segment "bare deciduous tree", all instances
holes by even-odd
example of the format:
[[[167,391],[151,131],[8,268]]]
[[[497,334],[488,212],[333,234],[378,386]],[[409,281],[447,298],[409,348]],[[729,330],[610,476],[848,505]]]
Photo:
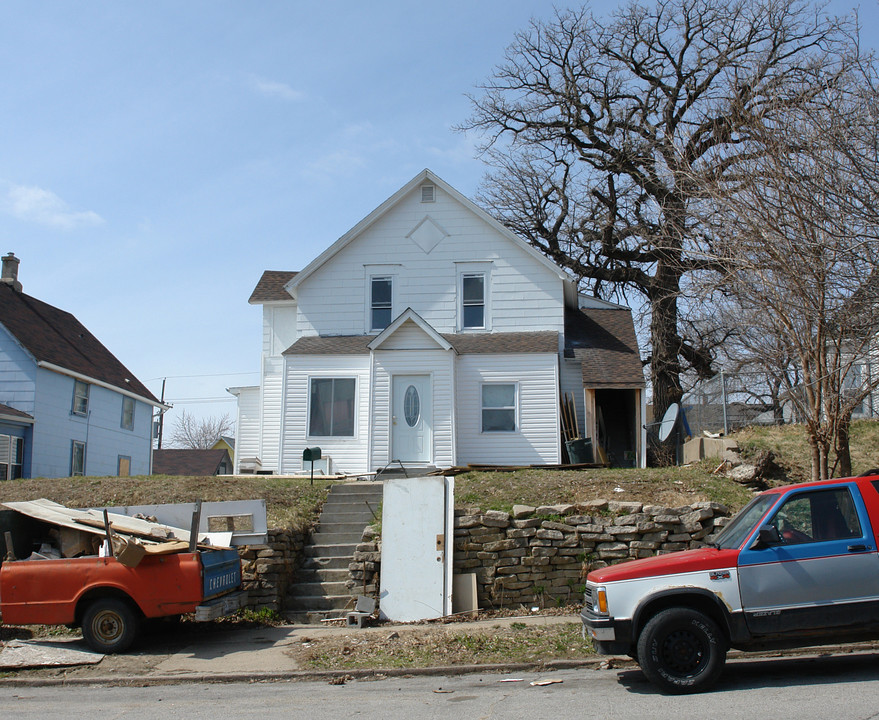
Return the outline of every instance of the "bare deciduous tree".
[[[183,410],[180,415],[175,419],[169,442],[170,447],[190,449],[210,449],[223,436],[230,436],[234,427],[228,413],[218,417],[211,417],[197,418]]]
[[[717,256],[710,252],[713,239],[701,220],[707,187],[736,186],[741,166],[750,160],[767,128],[790,109],[808,105],[816,88],[825,87],[858,60],[852,22],[826,18],[811,5],[791,0],[661,0],[652,6],[630,3],[603,20],[584,10],[557,12],[551,22],[534,21],[528,30],[518,34],[501,64],[473,99],[474,113],[460,128],[484,133],[482,152],[493,170],[486,178],[479,198],[500,220],[578,278],[590,291],[607,297],[615,288],[638,293],[650,307],[650,375],[656,415],[682,398],[681,373],[687,366],[700,377],[711,377],[713,347],[706,337],[689,331],[682,315],[691,281],[717,269]]]
[[[779,356],[794,361],[799,374],[779,376],[809,435],[813,479],[826,478],[834,471],[830,466],[832,449],[838,474],[850,475],[849,430],[853,411],[879,384],[879,378],[866,378],[859,370],[870,362],[879,334],[879,149],[876,132],[879,97],[875,90],[873,64],[867,62],[816,92],[809,106],[791,110],[759,139],[760,153],[755,153],[735,192],[719,186],[715,197],[725,238],[716,245],[730,271],[723,288],[738,302],[741,333],[762,339],[753,346],[774,347],[776,355],[761,360],[780,369]]]

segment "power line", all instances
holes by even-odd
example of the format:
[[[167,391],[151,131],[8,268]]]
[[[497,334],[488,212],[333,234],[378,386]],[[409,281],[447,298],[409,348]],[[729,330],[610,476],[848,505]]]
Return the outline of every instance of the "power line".
[[[243,376],[256,376],[260,375],[260,371],[253,371],[251,372],[238,372],[226,373],[204,374],[189,375],[163,376],[149,379],[145,382],[151,382],[166,379],[188,379],[199,378],[220,377]]]

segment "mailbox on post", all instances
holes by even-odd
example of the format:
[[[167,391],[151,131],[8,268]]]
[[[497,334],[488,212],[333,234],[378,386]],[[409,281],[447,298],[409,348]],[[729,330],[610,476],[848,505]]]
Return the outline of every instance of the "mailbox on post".
[[[313,485],[314,461],[321,459],[321,449],[318,447],[304,449],[302,458],[303,462],[311,462],[311,471],[310,484]]]

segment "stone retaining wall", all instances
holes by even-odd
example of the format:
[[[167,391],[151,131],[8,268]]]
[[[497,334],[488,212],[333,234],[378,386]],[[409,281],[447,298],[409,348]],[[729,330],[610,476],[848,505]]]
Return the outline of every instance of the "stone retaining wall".
[[[296,571],[301,563],[307,534],[284,529],[270,529],[267,534],[267,544],[241,546],[238,553],[242,559],[242,569],[243,585],[248,592],[248,606],[256,610],[265,609],[276,611],[282,611],[288,585],[292,583]]]
[[[479,606],[483,608],[515,607],[524,605],[580,603],[586,574],[591,570],[624,560],[704,546],[706,538],[728,522],[729,509],[719,503],[705,502],[677,508],[598,500],[575,506],[568,505],[540,507],[515,506],[512,513],[466,509],[455,509],[454,573],[476,573]],[[365,595],[378,596],[381,549],[380,538],[368,528],[349,568],[351,579],[348,585]]]

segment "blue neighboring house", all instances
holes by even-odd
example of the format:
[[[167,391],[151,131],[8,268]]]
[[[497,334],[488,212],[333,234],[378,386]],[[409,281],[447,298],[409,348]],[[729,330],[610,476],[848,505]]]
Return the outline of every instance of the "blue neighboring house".
[[[113,476],[146,475],[151,473],[151,437],[153,408],[164,407],[140,381],[72,315],[23,293],[18,277],[19,260],[11,253],[3,257],[0,281],[0,481],[20,477]]]

